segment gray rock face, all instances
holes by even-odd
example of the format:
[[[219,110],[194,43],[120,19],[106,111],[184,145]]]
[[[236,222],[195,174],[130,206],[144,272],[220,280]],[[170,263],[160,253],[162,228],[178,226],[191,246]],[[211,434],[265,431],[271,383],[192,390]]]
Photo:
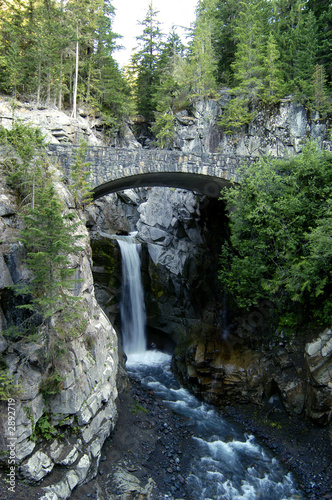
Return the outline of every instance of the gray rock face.
[[[326,424],[331,421],[332,403],[332,329],[327,329],[313,342],[307,345],[305,351],[305,360],[310,383],[308,394],[309,403],[306,409],[308,416],[315,421],[322,424]]]
[[[191,192],[161,188],[154,188],[148,192],[147,201],[139,206],[138,210],[140,214],[140,218],[137,224],[138,236],[141,240],[148,244],[148,250],[153,263],[157,266],[165,267],[170,272],[177,276],[184,273],[185,266],[189,257],[193,257],[197,250],[197,246],[202,245],[203,241],[199,228],[197,224],[200,215],[199,208],[195,195]]]
[[[250,345],[250,339],[228,336],[221,340],[215,337],[205,338],[190,342],[176,358],[174,365],[185,384],[189,384],[198,395],[211,402],[223,405],[234,402],[263,404],[271,397],[277,396],[286,410],[291,414],[306,416],[319,425],[328,425],[332,407],[332,384],[331,380],[332,366],[332,331],[328,329],[322,333],[312,342],[305,346],[305,357],[300,365],[298,357],[299,345],[286,348],[274,348],[268,352],[261,350],[254,350]]]
[[[108,144],[134,149],[142,147],[136,140],[128,125],[124,125],[120,133],[115,135],[111,139],[107,138],[97,130],[102,126],[102,120],[98,118],[89,117],[88,112],[80,107],[78,110],[78,115],[76,119],[72,118],[68,112],[60,111],[55,107],[48,107],[42,106],[38,107],[32,103],[26,103],[16,102],[16,107],[14,112],[9,100],[2,100],[0,102],[0,124],[7,129],[11,129],[13,122],[13,116],[25,123],[30,123],[37,127],[39,127],[47,142],[53,144],[68,143],[79,144],[82,139],[90,145],[100,146]],[[0,216],[2,211],[7,209],[2,204],[0,198]]]
[[[114,474],[113,477],[114,484],[116,485],[117,493],[116,495],[111,495],[110,500],[133,500],[138,497],[141,500],[148,500],[152,497],[153,491],[155,484],[153,480],[149,478],[147,483],[144,487],[136,476],[123,469],[118,468]]]
[[[54,466],[54,464],[50,458],[46,454],[41,451],[36,451],[20,468],[20,472],[25,479],[32,482],[38,482],[42,479],[49,473],[50,473]]]
[[[65,381],[59,394],[49,398],[46,404],[40,390],[44,374],[42,363],[45,347],[42,334],[37,343],[16,342],[0,334],[0,350],[4,361],[8,367],[8,373],[21,388],[21,393],[15,404],[16,420],[15,439],[15,452],[20,475],[30,482],[41,482],[59,467],[63,478],[47,490],[54,500],[68,498],[73,488],[92,477],[96,472],[100,458],[100,451],[106,438],[114,428],[117,417],[116,401],[117,395],[116,379],[118,366],[117,336],[112,326],[95,299],[93,279],[91,269],[91,251],[87,229],[82,219],[78,230],[84,237],[79,241],[83,248],[77,255],[70,256],[73,266],[82,280],[73,292],[82,298],[85,311],[86,326],[82,335],[66,342],[67,356],[60,368]],[[16,239],[19,222],[14,199],[0,183],[0,196],[6,196],[6,211],[0,218],[0,239],[3,243],[0,247],[0,333],[15,322],[15,302],[9,287],[13,283],[22,282],[30,276],[24,266],[25,250]],[[31,438],[41,417],[47,418],[55,433],[65,435],[61,443],[54,440],[36,444]],[[0,444],[1,460],[6,462],[8,451],[7,445],[10,437],[4,411],[0,411]],[[71,196],[64,186],[58,183],[58,192],[66,206],[73,207]],[[57,316],[51,318],[56,326]]]
[[[300,151],[304,141],[308,138],[316,139],[321,146],[330,148],[331,144],[328,135],[328,123],[321,120],[318,114],[310,116],[305,107],[292,102],[286,99],[278,105],[270,109],[258,110],[254,119],[247,128],[236,134],[224,134],[218,125],[218,121],[222,115],[225,102],[228,98],[227,91],[222,91],[220,101],[204,100],[193,103],[193,116],[189,117],[182,112],[176,116],[177,120],[176,135],[173,147],[188,153],[217,152],[247,156],[256,156],[269,154],[273,156],[280,156],[296,154]]]
[[[177,343],[186,335],[189,329],[202,327],[209,313],[215,306],[214,278],[216,270],[216,257],[208,247],[201,225],[201,216],[200,207],[203,199],[191,192],[166,188],[153,188],[146,193],[146,201],[141,204],[138,209],[140,217],[137,223],[138,237],[143,243],[149,257],[143,267],[143,279],[145,287],[148,324],[165,332]]]

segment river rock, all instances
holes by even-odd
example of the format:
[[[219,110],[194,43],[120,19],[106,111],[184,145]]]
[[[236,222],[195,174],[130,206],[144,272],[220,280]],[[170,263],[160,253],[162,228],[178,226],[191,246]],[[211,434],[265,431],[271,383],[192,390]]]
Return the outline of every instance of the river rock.
[[[118,468],[117,469],[113,476],[113,482],[115,486],[117,491],[117,495],[111,495],[110,499],[123,500],[133,500],[137,498],[141,500],[149,500],[152,496],[153,491],[155,483],[150,477],[145,486],[142,486],[138,478],[124,469]]]

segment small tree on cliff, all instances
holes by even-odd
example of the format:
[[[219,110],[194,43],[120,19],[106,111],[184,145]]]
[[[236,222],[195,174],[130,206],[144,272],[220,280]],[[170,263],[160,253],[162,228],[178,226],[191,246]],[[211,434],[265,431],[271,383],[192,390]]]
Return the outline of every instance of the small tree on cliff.
[[[52,343],[52,333],[59,336],[59,331],[53,333],[51,325],[51,317],[57,313],[63,322],[75,320],[76,305],[79,298],[74,296],[72,292],[75,282],[74,276],[75,270],[71,264],[70,255],[76,254],[83,249],[76,243],[81,236],[77,232],[78,222],[73,221],[74,213],[63,214],[63,206],[56,191],[52,177],[48,172],[42,174],[39,170],[38,189],[35,196],[35,207],[29,207],[23,217],[25,227],[20,231],[20,240],[27,248],[26,266],[32,271],[32,278],[26,285],[16,285],[16,293],[30,297],[28,302],[20,307],[30,310],[39,315],[47,331],[46,351],[48,355]]]

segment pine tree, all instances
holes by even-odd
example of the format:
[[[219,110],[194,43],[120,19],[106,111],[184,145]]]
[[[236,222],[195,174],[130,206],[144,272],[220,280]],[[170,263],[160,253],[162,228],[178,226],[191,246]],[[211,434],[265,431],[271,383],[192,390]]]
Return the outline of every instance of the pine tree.
[[[5,0],[2,12],[2,23],[3,33],[2,31],[4,53],[2,60],[4,88],[12,94],[15,99],[18,92],[22,90],[22,85],[25,80],[24,55],[23,46],[24,48],[24,24],[25,6],[21,0],[13,0],[13,2]]]
[[[311,11],[304,16],[302,16],[296,30],[297,37],[296,42],[297,49],[294,59],[294,82],[295,90],[294,94],[297,101],[302,102],[306,102],[312,93],[312,77],[315,71],[315,67],[317,62],[318,45],[317,36],[317,26],[316,19]]]
[[[75,207],[77,209],[83,208],[84,204],[89,204],[92,200],[92,189],[90,184],[87,180],[90,174],[89,168],[90,164],[84,160],[85,159],[88,147],[87,143],[81,141],[80,145],[77,149],[74,157],[75,161],[71,169],[71,174],[70,185],[69,187],[74,199]]]
[[[233,72],[233,77],[235,85],[232,89],[233,98],[230,101],[219,123],[228,129],[241,126],[250,122],[254,116],[254,112],[250,108],[258,99],[264,88],[265,72],[265,56],[266,38],[264,20],[266,12],[265,6],[265,2],[260,0],[253,0],[249,2],[240,2],[241,10],[234,31],[237,41],[235,56],[235,60],[231,65]]]
[[[191,52],[189,58],[189,69],[191,77],[191,85],[193,93],[200,96],[213,95],[216,90],[217,58],[215,53],[214,44],[217,28],[215,13],[217,4],[217,0],[200,0],[198,5],[197,14],[197,18],[193,33],[193,39],[191,47]]]
[[[309,106],[323,115],[327,113],[331,112],[332,108],[331,96],[328,94],[326,80],[326,76],[324,66],[320,65],[316,65],[314,74],[312,78],[312,95],[309,101]]]
[[[310,94],[311,81],[317,61],[318,50],[317,37],[317,23],[313,13],[305,9],[305,2],[302,0],[274,0],[274,13],[276,21],[273,26],[275,36],[280,54],[281,68],[284,82],[286,83],[285,91],[293,94],[298,101],[304,101]]]
[[[35,310],[46,319],[53,315],[58,309],[63,307],[62,301],[71,298],[66,289],[72,288],[72,281],[73,269],[69,266],[70,262],[68,257],[70,253],[76,253],[80,248],[75,245],[77,238],[75,234],[77,224],[72,222],[72,215],[63,215],[62,210],[63,208],[55,189],[53,179],[47,176],[46,179],[39,179],[40,187],[36,194],[35,207],[28,210],[27,214],[23,216],[25,227],[20,234],[20,239],[28,249],[26,264],[33,274],[33,278],[26,288],[19,289],[21,293],[33,295],[32,302],[24,307]]]
[[[235,59],[232,65],[236,87],[249,100],[255,99],[263,88],[264,84],[264,54],[266,41],[265,28],[263,22],[263,2],[260,0],[253,0],[249,2],[240,2],[241,9],[235,29],[235,33],[237,40]]]
[[[156,103],[156,109],[154,115],[155,120],[153,125],[152,130],[157,140],[158,146],[162,148],[167,148],[172,146],[175,130],[175,118],[174,113],[184,107],[188,104],[188,94],[189,92],[188,81],[185,81],[184,74],[187,64],[184,58],[185,47],[182,43],[180,38],[173,27],[162,50],[158,63],[158,79],[159,83],[156,88],[154,99]]]
[[[266,46],[266,52],[263,60],[265,68],[264,71],[264,89],[261,95],[263,102],[272,103],[277,102],[283,94],[283,82],[280,61],[280,54],[278,50],[276,42],[272,33],[270,33]]]
[[[219,0],[217,3],[215,15],[216,15],[217,27],[215,38],[215,48],[218,66],[217,68],[218,74],[217,78],[218,82],[226,85],[231,86],[233,82],[233,73],[231,65],[234,60],[236,48],[236,39],[234,31],[241,6],[239,0]]]
[[[146,15],[143,21],[139,23],[143,28],[142,36],[137,37],[138,45],[138,49],[132,58],[132,64],[137,73],[136,88],[136,99],[137,111],[149,120],[153,120],[153,112],[155,108],[155,102],[153,98],[157,76],[156,74],[158,65],[158,61],[160,54],[163,35],[160,30],[159,26],[160,24],[157,18],[158,12],[153,9],[152,1],[150,3]]]
[[[324,67],[327,78],[327,82],[331,84],[332,78],[332,56],[331,58],[332,50],[332,5],[330,0],[308,0],[305,7],[312,12],[315,16],[317,23],[318,53],[318,64]]]

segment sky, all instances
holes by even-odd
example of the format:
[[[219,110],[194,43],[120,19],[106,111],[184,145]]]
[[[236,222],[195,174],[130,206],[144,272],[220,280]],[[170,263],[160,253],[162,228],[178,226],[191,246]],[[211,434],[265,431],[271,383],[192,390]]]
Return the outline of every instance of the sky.
[[[146,16],[150,0],[113,0],[112,3],[115,9],[115,16],[112,28],[115,33],[124,36],[117,42],[125,47],[125,49],[113,52],[113,56],[121,68],[129,62],[132,51],[136,46],[136,37],[141,35],[143,27],[138,24],[138,21],[143,21]],[[158,12],[157,18],[161,24],[160,28],[163,33],[167,34],[173,25],[188,27],[195,21],[195,9],[199,0],[152,0],[153,9]],[[181,31],[177,30],[178,33],[181,37]],[[186,31],[182,30],[183,34]]]

